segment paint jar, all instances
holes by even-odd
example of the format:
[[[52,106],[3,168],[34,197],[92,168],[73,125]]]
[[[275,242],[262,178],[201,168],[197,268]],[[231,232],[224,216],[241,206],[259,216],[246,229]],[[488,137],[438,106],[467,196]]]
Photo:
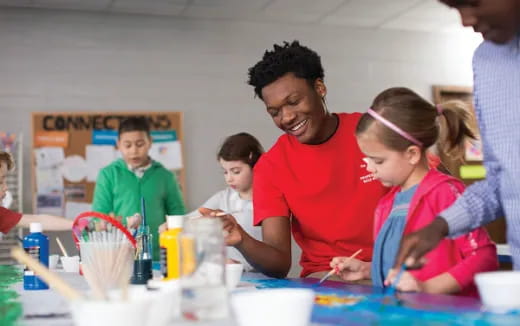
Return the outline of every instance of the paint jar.
[[[48,267],[49,263],[49,241],[47,236],[42,233],[42,227],[41,223],[30,223],[30,233],[23,240],[23,247],[26,252],[35,259],[39,261],[44,266]],[[40,290],[49,288],[47,284],[39,277],[35,275],[34,271],[33,271],[26,266],[24,268],[23,281],[25,290]]]
[[[225,264],[226,260],[225,247],[222,225],[220,219],[212,217],[205,217],[188,220],[185,224],[181,237],[181,269],[182,273],[181,284],[181,310],[184,318],[190,320],[212,320],[225,318],[229,315],[228,296],[225,280]]]
[[[152,268],[152,236],[149,230],[149,226],[145,226],[141,225],[136,238],[137,244],[136,257],[134,261],[133,272],[131,280],[131,284],[146,284],[153,277]]]
[[[183,215],[175,215],[173,216],[167,216],[167,222],[168,230],[161,233],[159,239],[161,266],[161,273],[164,280],[178,279],[180,276],[180,245],[179,238],[182,230],[183,220]]]

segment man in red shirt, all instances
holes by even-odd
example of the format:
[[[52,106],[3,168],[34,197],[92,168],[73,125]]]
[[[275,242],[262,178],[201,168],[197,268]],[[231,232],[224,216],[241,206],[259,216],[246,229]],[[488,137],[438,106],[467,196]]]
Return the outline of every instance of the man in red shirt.
[[[2,207],[0,207],[0,233],[8,233],[14,226],[18,225],[24,227],[29,227],[30,223],[35,222],[41,223],[44,230],[58,231],[63,230],[71,230],[72,226],[72,220],[68,220],[62,217],[43,215],[35,215],[21,214]],[[6,152],[0,151],[0,200],[1,202],[4,198],[8,189],[7,188],[6,178],[8,171],[14,167],[14,163],[10,154]]]
[[[255,225],[262,225],[263,241],[256,240],[243,231],[230,217],[224,218],[224,227],[229,232],[227,243],[236,247],[256,269],[272,277],[286,277],[291,265],[291,231],[302,252],[300,263],[303,268],[301,276],[319,277],[328,272],[331,259],[336,256],[348,256],[363,248],[359,259],[370,260],[372,255],[374,210],[377,202],[385,190],[366,169],[366,165],[355,139],[354,130],[360,114],[334,113],[328,112],[325,102],[326,89],[320,57],[316,52],[296,42],[274,45],[274,50],[265,52],[263,59],[249,70],[249,84],[253,86],[256,94],[264,103],[276,126],[285,132],[268,152],[261,157],[254,169],[253,198]]]

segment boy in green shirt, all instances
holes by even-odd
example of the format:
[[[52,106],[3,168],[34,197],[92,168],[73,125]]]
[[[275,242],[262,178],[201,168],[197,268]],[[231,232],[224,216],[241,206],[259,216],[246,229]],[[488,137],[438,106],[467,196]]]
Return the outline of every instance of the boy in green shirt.
[[[185,208],[179,186],[176,180],[175,175],[158,162],[152,160],[148,154],[152,143],[148,121],[143,117],[130,117],[120,122],[117,146],[123,158],[115,161],[100,171],[96,183],[92,208],[95,211],[107,214],[113,213],[117,216],[123,216],[128,217],[141,212],[141,196],[145,199],[147,223],[152,233],[153,257],[154,262],[159,260],[158,227],[165,222],[165,215],[185,215]]]

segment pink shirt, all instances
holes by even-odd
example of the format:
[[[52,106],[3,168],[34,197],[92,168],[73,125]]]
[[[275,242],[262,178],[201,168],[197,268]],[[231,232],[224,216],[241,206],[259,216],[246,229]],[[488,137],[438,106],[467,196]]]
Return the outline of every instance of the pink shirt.
[[[495,244],[491,241],[486,230],[481,227],[469,233],[454,239],[443,239],[437,247],[426,255],[427,263],[421,269],[410,271],[414,277],[421,281],[425,281],[445,272],[450,273],[459,284],[462,290],[459,294],[477,296],[478,294],[473,278],[476,273],[495,270],[498,268],[498,263]],[[435,170],[431,169],[421,182],[411,201],[404,232],[405,235],[418,230],[433,221],[437,215],[452,204],[464,191],[464,186],[461,181]],[[390,213],[396,193],[400,191],[400,187],[394,187],[380,201],[376,209],[374,225],[374,237],[377,235]]]

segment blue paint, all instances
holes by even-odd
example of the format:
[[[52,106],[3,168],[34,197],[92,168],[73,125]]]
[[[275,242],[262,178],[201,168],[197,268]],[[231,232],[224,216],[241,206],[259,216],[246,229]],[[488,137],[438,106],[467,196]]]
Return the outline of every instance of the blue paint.
[[[415,293],[397,293],[398,300],[386,300],[388,296],[384,289],[367,286],[346,284],[341,282],[327,281],[320,287],[315,287],[316,279],[247,279],[243,280],[255,284],[260,289],[285,287],[290,288],[309,288],[322,295],[334,295],[342,297],[351,296],[363,296],[362,300],[354,305],[332,306],[314,305],[311,322],[329,325],[421,325],[432,326],[445,325],[476,326],[499,325],[520,325],[520,312],[513,312],[508,314],[500,315],[482,312],[480,302],[474,298],[440,295],[434,295]]]
[[[30,223],[30,232],[23,240],[23,249],[33,258],[39,261],[44,266],[48,267],[49,263],[49,242],[48,237],[41,232],[42,228],[41,223]],[[40,290],[49,289],[48,285],[39,277],[34,274],[36,273],[27,267],[24,267],[23,284],[25,290]]]

